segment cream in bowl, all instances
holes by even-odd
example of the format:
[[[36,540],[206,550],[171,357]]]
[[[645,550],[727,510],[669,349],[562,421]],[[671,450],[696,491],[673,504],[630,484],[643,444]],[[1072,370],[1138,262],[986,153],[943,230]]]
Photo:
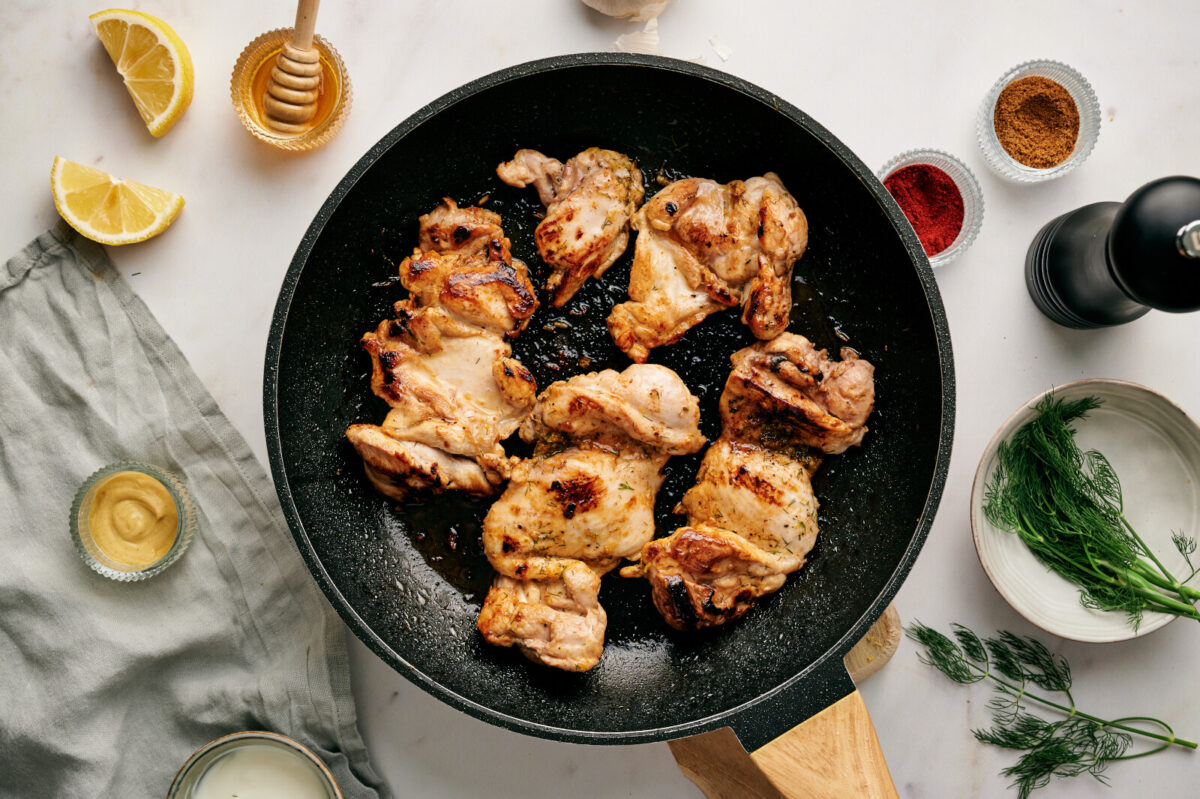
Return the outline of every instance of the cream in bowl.
[[[312,799],[342,799],[342,795],[326,766],[311,750],[287,736],[265,731],[247,731],[230,734],[212,741],[193,754],[178,772],[168,791],[168,799]]]

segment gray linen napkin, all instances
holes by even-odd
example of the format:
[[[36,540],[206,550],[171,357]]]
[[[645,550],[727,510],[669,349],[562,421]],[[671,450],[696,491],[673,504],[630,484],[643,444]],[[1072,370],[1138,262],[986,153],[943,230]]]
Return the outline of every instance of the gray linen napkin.
[[[378,797],[378,784],[359,733],[349,680],[343,625],[323,599],[294,547],[266,473],[146,307],[114,270],[102,249],[62,225],[39,237],[0,271],[0,797],[163,797],[178,767],[197,748],[219,735],[243,729],[268,729],[288,734],[315,749],[329,765],[347,799]],[[199,510],[196,538],[181,560],[158,577],[139,583],[117,583],[92,572],[77,556],[68,533],[69,510],[76,488],[97,468],[123,458],[156,464],[182,477]]]

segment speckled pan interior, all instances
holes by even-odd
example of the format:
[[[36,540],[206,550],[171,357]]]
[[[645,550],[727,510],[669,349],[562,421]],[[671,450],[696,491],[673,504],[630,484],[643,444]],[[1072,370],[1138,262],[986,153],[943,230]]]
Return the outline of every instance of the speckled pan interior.
[[[880,614],[905,577],[931,525],[949,461],[955,395],[949,335],[931,270],[908,223],[872,173],[833,136],[801,112],[763,90],[715,70],[664,58],[589,53],[535,62],[490,75],[439,99],[397,127],[359,161],[324,204],[296,252],[282,287],[267,349],[264,407],[272,470],[285,515],[314,577],[353,631],[386,662],[441,699],[492,723],[548,738],[597,743],[628,743],[677,737],[728,724],[753,749],[851,690],[840,658]],[[618,149],[639,162],[651,194],[666,180],[692,174],[724,181],[775,171],[797,198],[810,223],[810,247],[796,268],[791,329],[832,350],[850,344],[877,365],[877,407],[863,448],[826,460],[815,480],[822,533],[807,566],[739,623],[700,635],[671,632],[654,610],[646,583],[605,576],[601,597],[610,621],[601,665],[586,674],[569,674],[530,664],[516,652],[484,645],[473,624],[492,574],[480,550],[480,522],[489,504],[456,496],[399,507],[372,491],[343,432],[351,422],[380,422],[387,409],[369,390],[369,361],[357,343],[406,293],[396,279],[396,266],[416,244],[417,218],[447,194],[464,205],[481,201],[501,214],[515,254],[529,264],[540,287],[547,273],[533,247],[537,194],[500,185],[493,168],[523,146],[565,158],[590,145]],[[541,308],[513,349],[542,385],[580,372],[629,365],[605,332],[607,311],[625,298],[633,246],[602,280],[589,282],[564,309]],[[729,370],[729,355],[753,340],[732,311],[711,317],[675,345],[654,351],[652,360],[675,369],[701,401],[705,435],[718,435],[717,400]],[[680,523],[670,510],[693,480],[701,455],[674,459],[657,507],[660,536]],[[509,452],[526,452],[514,436]]]

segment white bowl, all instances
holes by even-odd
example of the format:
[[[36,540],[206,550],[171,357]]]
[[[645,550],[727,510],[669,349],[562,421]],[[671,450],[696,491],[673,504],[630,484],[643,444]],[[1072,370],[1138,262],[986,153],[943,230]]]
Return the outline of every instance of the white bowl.
[[[1054,395],[1071,400],[1093,395],[1103,400],[1103,405],[1075,424],[1081,449],[1096,449],[1108,458],[1121,481],[1127,520],[1167,568],[1178,577],[1190,571],[1170,538],[1173,530],[1192,536],[1200,534],[1200,430],[1185,412],[1161,394],[1134,383],[1107,379],[1086,379],[1053,388]],[[971,496],[971,525],[979,560],[994,586],[1013,608],[1033,624],[1060,637],[1083,642],[1115,642],[1145,635],[1177,618],[1169,614],[1146,612],[1136,632],[1124,613],[1088,609],[1081,604],[1078,588],[1039,562],[1017,535],[992,526],[983,512],[985,487],[995,468],[998,445],[1034,416],[1034,407],[1048,391],[1030,400],[1008,419],[987,446],[976,473]],[[1191,583],[1200,585],[1200,574]]]

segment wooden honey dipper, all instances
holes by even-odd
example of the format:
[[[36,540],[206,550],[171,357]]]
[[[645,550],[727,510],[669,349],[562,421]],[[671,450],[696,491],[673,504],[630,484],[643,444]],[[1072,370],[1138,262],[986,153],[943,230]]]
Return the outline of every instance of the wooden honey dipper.
[[[292,39],[284,44],[272,71],[263,104],[266,121],[271,128],[282,133],[303,133],[316,112],[322,77],[322,68],[319,51],[312,45],[319,0],[299,0]]]

